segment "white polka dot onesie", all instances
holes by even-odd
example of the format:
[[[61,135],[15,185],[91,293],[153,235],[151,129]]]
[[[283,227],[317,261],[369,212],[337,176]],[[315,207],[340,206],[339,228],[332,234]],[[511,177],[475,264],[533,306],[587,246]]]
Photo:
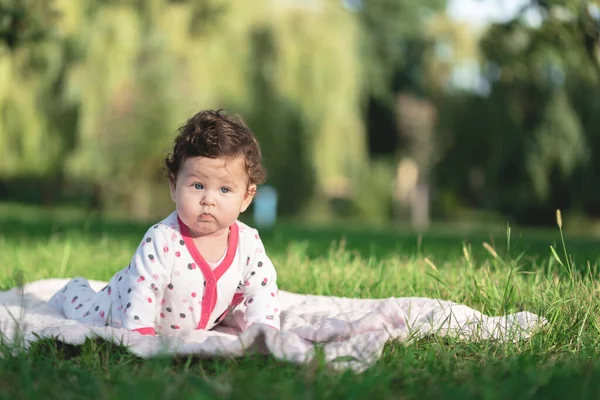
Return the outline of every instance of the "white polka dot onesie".
[[[114,275],[105,288],[98,292],[92,290],[85,278],[74,278],[49,301],[51,305],[64,312],[66,317],[92,325],[111,326],[134,330],[144,334],[164,333],[182,329],[210,329],[220,322],[228,312],[243,301],[247,308],[244,319],[246,328],[255,323],[267,324],[275,328],[280,329],[280,309],[275,269],[265,252],[257,231],[237,220],[230,228],[227,250],[221,261],[212,265],[206,262],[195,246],[188,229],[174,213],[148,230],[128,266]]]

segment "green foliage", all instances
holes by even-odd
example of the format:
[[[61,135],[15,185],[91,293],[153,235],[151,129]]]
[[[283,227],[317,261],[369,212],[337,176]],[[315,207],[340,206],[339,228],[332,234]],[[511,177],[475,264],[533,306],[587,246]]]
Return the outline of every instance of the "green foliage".
[[[394,87],[398,72],[415,71],[414,62],[419,60],[411,59],[411,45],[427,37],[427,20],[445,5],[443,1],[437,0],[429,0],[416,3],[409,0],[382,0],[378,1],[362,1],[362,7],[358,15],[359,20],[365,34],[362,38],[362,53],[371,61],[366,64],[365,72],[367,76],[365,79],[366,89],[369,93],[390,103],[394,101],[394,91],[399,88]]]
[[[372,162],[369,167],[364,169],[358,179],[359,192],[352,196],[352,212],[349,217],[357,221],[369,220],[372,224],[384,225],[390,220],[392,215],[393,193],[395,176],[394,163],[384,159],[380,159]]]
[[[54,5],[61,17],[55,22],[47,19],[45,28],[56,30],[56,35],[38,45],[24,43],[13,51],[0,49],[0,73],[4,77],[0,89],[0,174],[5,180],[21,176],[59,176],[67,182],[81,182],[93,189],[104,208],[121,207],[141,217],[165,212],[168,206],[159,187],[166,183],[161,172],[162,163],[177,127],[201,108],[225,108],[248,119],[262,142],[271,181],[281,192],[285,213],[296,212],[314,191],[325,191],[332,181],[350,181],[367,161],[365,134],[360,116],[360,66],[356,40],[358,29],[354,16],[338,4],[323,3],[317,9],[285,3],[240,3],[222,0],[200,1],[178,1],[154,0],[149,2],[75,2],[57,1]]]
[[[329,216],[343,214],[379,222],[389,219],[391,183],[397,164],[373,165],[397,157],[419,158],[420,181],[430,181],[432,208],[448,218],[467,207],[489,210],[527,223],[550,222],[556,207],[600,216],[600,196],[595,188],[600,174],[600,141],[597,134],[600,123],[600,23],[589,1],[559,0],[526,2],[516,18],[489,27],[477,43],[472,30],[442,14],[444,1],[277,1],[239,2],[231,0],[130,0],[124,1],[0,0],[0,196],[21,192],[21,198],[33,198],[30,188],[40,187],[38,198],[48,203],[74,195],[100,210],[122,209],[139,218],[163,214],[171,209],[161,164],[178,126],[200,108],[225,108],[246,118],[262,142],[270,183],[279,190],[283,215],[306,214],[306,209]],[[466,92],[451,86],[454,66],[478,65],[488,85],[486,94]],[[415,109],[402,107],[401,97],[419,100],[430,113],[420,117]],[[528,24],[522,16],[529,8],[541,11],[540,26]]]
[[[56,13],[52,6],[52,1],[46,0],[2,0],[0,3],[0,43],[2,43],[10,49],[15,49],[32,43],[41,41],[45,39],[51,34],[52,28],[52,23],[57,17]]]
[[[535,189],[535,193],[542,199],[549,198],[549,173],[557,168],[563,177],[571,176],[577,167],[584,164],[588,155],[588,150],[583,130],[578,118],[564,92],[556,92],[543,112],[541,121],[534,133],[532,147],[529,151],[526,166]]]
[[[520,222],[531,223],[552,223],[555,209],[588,210],[597,214],[598,199],[593,188],[597,178],[594,172],[598,164],[597,121],[592,115],[598,112],[600,76],[595,67],[597,60],[590,57],[582,38],[591,33],[582,29],[579,20],[587,17],[587,2],[544,2],[538,4],[545,16],[540,26],[527,25],[520,15],[505,23],[492,25],[485,33],[480,43],[484,59],[483,72],[490,85],[490,93],[485,97],[472,94],[458,93],[449,102],[447,97],[440,98],[442,136],[452,145],[434,174],[440,186],[460,194],[463,204],[500,211]]]

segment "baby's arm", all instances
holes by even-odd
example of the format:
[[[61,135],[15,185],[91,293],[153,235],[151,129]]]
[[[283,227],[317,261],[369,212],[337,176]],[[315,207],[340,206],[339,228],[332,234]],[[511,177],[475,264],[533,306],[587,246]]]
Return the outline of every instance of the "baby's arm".
[[[167,239],[167,226],[157,225],[148,230],[134,255],[128,268],[122,277],[118,278],[119,292],[121,298],[122,316],[121,320],[123,328],[146,334],[154,335],[155,322],[158,308],[157,295],[164,292],[166,285],[168,285],[173,265],[173,251],[169,248],[170,243]]]
[[[278,330],[280,329],[280,305],[278,295],[278,288],[276,282],[277,277],[275,269],[270,259],[266,254],[261,240],[256,233],[256,241],[255,246],[252,250],[254,254],[248,267],[245,272],[244,292],[245,304],[247,307],[246,313],[244,318],[247,328],[254,324],[259,323],[268,325]]]

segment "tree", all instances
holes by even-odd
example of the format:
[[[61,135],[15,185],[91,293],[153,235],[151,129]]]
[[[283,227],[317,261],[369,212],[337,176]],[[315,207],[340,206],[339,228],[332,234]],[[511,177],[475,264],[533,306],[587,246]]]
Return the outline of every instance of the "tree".
[[[3,37],[12,47],[1,48],[0,73],[5,77],[0,84],[0,176],[8,180],[23,175],[42,181],[54,175],[88,192],[93,206],[125,209],[133,216],[148,217],[150,212],[163,214],[169,201],[157,189],[165,182],[161,164],[177,127],[200,108],[224,108],[249,118],[264,146],[271,181],[289,202],[287,212],[298,212],[312,192],[323,193],[335,182],[354,182],[353,176],[366,164],[365,134],[360,114],[361,72],[356,44],[358,32],[356,21],[340,4],[320,3],[318,10],[291,2],[240,3],[229,0],[184,0],[54,2],[60,16],[52,27],[54,34],[51,40],[41,43],[30,40],[19,28],[38,20],[31,5],[51,3],[31,0],[24,9],[23,2],[1,2],[13,7],[18,18],[10,26],[17,27]]]
[[[371,152],[376,156],[393,158],[398,167],[396,182],[396,219],[403,219],[410,212],[413,227],[424,230],[429,224],[429,210],[431,174],[432,168],[439,159],[442,148],[439,144],[437,129],[437,99],[445,89],[453,66],[469,56],[475,56],[476,46],[465,28],[442,16],[444,2],[432,0],[424,2],[393,1],[365,2],[359,14],[365,35],[364,50],[368,61],[366,71],[366,118],[370,131]],[[437,50],[443,46],[454,53],[449,59],[439,55]],[[405,184],[412,180],[413,170],[416,176],[412,185]],[[408,175],[402,176],[404,170]]]
[[[594,158],[589,145],[595,129],[583,122],[582,111],[587,107],[580,98],[581,91],[572,83],[585,81],[590,88],[598,88],[597,60],[582,37],[593,37],[594,33],[581,30],[581,21],[590,15],[582,2],[529,2],[513,20],[490,26],[481,41],[483,73],[490,86],[489,96],[465,95],[465,103],[447,107],[462,116],[454,118],[456,124],[452,129],[457,139],[451,153],[440,166],[438,178],[448,187],[452,181],[463,180],[454,188],[463,187],[459,192],[466,193],[480,206],[493,210],[499,210],[521,222],[528,223],[552,223],[555,209],[585,204],[580,194],[584,186],[593,182],[582,183],[582,171],[590,170],[590,162]],[[531,25],[523,16],[533,7],[539,11],[542,18],[539,25]],[[469,180],[474,170],[481,173],[477,190]]]

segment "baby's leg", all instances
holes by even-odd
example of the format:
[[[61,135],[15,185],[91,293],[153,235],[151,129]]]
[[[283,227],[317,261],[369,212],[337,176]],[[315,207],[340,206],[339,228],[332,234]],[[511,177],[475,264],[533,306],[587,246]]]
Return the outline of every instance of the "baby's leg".
[[[105,291],[96,292],[90,287],[87,279],[79,277],[73,279],[67,283],[63,289],[58,292],[50,299],[49,304],[55,308],[63,312],[68,319],[76,320],[96,325],[104,325],[108,313],[106,309],[110,308],[110,299],[105,295]]]

